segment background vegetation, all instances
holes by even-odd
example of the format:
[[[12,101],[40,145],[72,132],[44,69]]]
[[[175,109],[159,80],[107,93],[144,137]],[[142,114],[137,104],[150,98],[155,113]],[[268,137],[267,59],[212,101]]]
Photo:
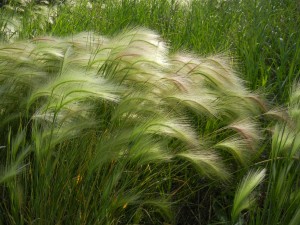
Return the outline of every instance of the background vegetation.
[[[300,6],[297,1],[261,0],[240,1],[234,0],[189,1],[163,0],[139,1],[135,0],[61,1],[12,1],[1,1],[0,16],[0,162],[1,224],[283,224],[296,225],[300,223],[299,159],[300,155],[300,89],[297,83],[300,72],[300,30]]]

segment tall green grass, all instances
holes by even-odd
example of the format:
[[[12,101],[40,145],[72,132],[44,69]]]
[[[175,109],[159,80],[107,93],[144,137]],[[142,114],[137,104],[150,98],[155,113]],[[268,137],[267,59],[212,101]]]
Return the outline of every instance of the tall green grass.
[[[97,1],[31,2],[11,1],[0,10],[0,131],[0,190],[1,194],[0,221],[4,224],[223,224],[297,224],[299,220],[299,176],[295,171],[299,170],[298,121],[299,88],[294,86],[287,112],[275,110],[259,95],[248,90],[260,88],[275,105],[289,98],[290,88],[299,77],[299,4],[295,1],[181,1],[154,0],[148,1],[122,0],[109,1]],[[270,135],[262,128],[270,123],[277,124]],[[131,28],[141,25],[155,31],[143,28]]]
[[[260,128],[255,124],[256,117],[265,110],[263,101],[245,89],[242,82],[230,67],[226,56],[215,56],[203,58],[184,53],[170,54],[166,45],[157,34],[145,29],[129,29],[110,39],[91,33],[82,33],[75,36],[60,39],[51,37],[37,38],[30,41],[21,41],[1,46],[0,55],[2,62],[0,70],[1,80],[1,142],[7,159],[1,159],[6,168],[1,176],[4,198],[1,207],[3,213],[2,220],[12,224],[45,223],[79,224],[94,223],[102,224],[174,222],[172,212],[180,202],[192,177],[206,178],[207,182],[214,180],[221,186],[229,182],[231,168],[224,163],[229,160],[231,164],[240,168],[247,167],[256,155],[260,138],[258,134]],[[197,117],[203,126],[217,120],[219,124],[207,129],[195,126],[192,120]],[[194,192],[208,184],[199,183],[190,190]]]
[[[22,8],[21,6],[1,9],[2,32],[12,29],[19,33],[19,38],[30,38],[45,34],[49,34],[62,36],[85,31],[95,31],[105,35],[111,35],[128,26],[143,26],[157,31],[170,42],[173,50],[186,49],[201,54],[208,54],[229,51],[240,60],[240,67],[249,87],[255,89],[263,87],[269,94],[269,98],[283,103],[288,98],[289,88],[295,79],[299,79],[299,31],[298,26],[299,22],[299,5],[297,1],[290,0],[283,2],[278,0],[258,1],[241,1],[237,0],[225,1],[214,0],[210,1],[180,1],[158,0],[143,1],[127,0],[117,0],[109,1],[99,0],[90,2],[84,1],[64,1],[64,4],[58,3],[49,7],[31,5]],[[11,2],[17,4],[15,0]],[[7,34],[8,38],[12,35]]]
[[[299,140],[299,85],[294,85],[289,103],[288,113],[282,120],[277,123],[272,131],[272,146],[269,154],[269,158],[256,164],[256,166],[264,167],[266,169],[255,172],[251,172],[244,178],[235,195],[232,211],[232,221],[241,224],[284,224],[295,225],[299,223],[300,219],[300,207],[299,184],[300,178],[298,173],[299,169],[300,151]],[[245,209],[249,209],[248,213],[240,214]],[[252,191],[255,187],[259,190],[255,192]],[[257,201],[255,205],[255,197]],[[267,175],[264,174],[267,170]],[[266,180],[263,181],[264,176]]]

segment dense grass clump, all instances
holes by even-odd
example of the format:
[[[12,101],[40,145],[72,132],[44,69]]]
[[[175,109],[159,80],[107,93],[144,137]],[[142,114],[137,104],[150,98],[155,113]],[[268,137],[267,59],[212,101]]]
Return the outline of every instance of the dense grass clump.
[[[129,29],[110,39],[91,33],[82,33],[72,37],[60,39],[51,37],[45,37],[2,45],[0,50],[1,64],[1,131],[1,144],[6,156],[5,163],[7,168],[1,178],[6,196],[0,206],[4,212],[2,219],[11,223],[23,224],[31,223],[37,219],[44,223],[69,223],[116,223],[172,221],[171,203],[180,199],[183,187],[189,184],[189,176],[196,176],[214,180],[221,185],[229,182],[231,166],[242,168],[247,166],[257,154],[260,139],[259,128],[255,120],[266,107],[259,97],[247,91],[238,77],[229,65],[228,59],[224,56],[198,57],[185,53],[169,54],[167,46],[158,35],[146,29]],[[200,127],[192,123],[196,118],[199,122]],[[231,161],[232,166],[226,165],[224,159]],[[191,188],[195,191],[206,183]]]
[[[291,95],[288,112],[278,112],[271,111],[266,114],[282,118],[277,122],[272,130],[272,142],[268,159],[255,164],[267,168],[268,174],[266,182],[261,182],[265,176],[265,170],[261,170],[254,172],[252,171],[245,177],[235,193],[234,203],[231,215],[233,221],[239,221],[238,224],[284,224],[295,225],[299,223],[300,219],[300,207],[299,182],[300,178],[298,173],[300,164],[299,161],[300,152],[299,133],[300,129],[299,122],[299,99],[299,85],[294,85]],[[260,206],[253,207],[255,200],[254,195],[251,193],[256,186],[257,189],[260,184],[260,189],[258,193]],[[238,214],[245,208],[252,208],[252,212],[238,218]]]
[[[160,0],[138,1],[134,0],[58,1],[31,1],[9,0],[0,9],[0,224],[271,224],[299,225],[300,218],[299,173],[299,86],[297,82],[299,75],[299,4],[295,1],[252,1]],[[286,102],[286,108],[271,106]],[[263,95],[250,90],[259,88]]]
[[[39,1],[39,6],[33,1],[10,0],[10,4],[0,9],[0,39],[7,41],[18,38],[26,39],[44,35],[66,36],[89,30],[99,32],[105,35],[112,35],[129,26],[142,26],[159,32],[163,38],[171,43],[171,51],[176,51],[185,49],[202,55],[230,51],[241,62],[240,67],[244,79],[248,81],[247,86],[253,89],[264,88],[267,92],[269,98],[277,102],[284,103],[288,98],[289,90],[294,80],[299,78],[300,46],[300,32],[298,28],[300,21],[299,13],[300,7],[298,1],[288,0],[284,2],[279,0],[260,1],[220,0],[157,0],[142,1],[132,0],[119,0],[73,1],[69,0],[61,1]]]

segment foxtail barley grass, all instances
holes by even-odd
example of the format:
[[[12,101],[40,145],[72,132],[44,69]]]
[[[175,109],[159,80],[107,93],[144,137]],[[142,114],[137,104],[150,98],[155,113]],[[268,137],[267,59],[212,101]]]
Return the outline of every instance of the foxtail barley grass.
[[[189,177],[180,175],[182,169],[189,170],[194,169],[194,175],[221,182],[230,182],[230,169],[223,160],[230,158],[239,166],[248,166],[256,152],[260,137],[257,135],[260,128],[256,126],[255,118],[263,112],[256,98],[246,90],[241,81],[228,64],[228,59],[222,55],[205,58],[179,53],[170,55],[167,44],[155,33],[147,29],[139,28],[126,30],[111,39],[92,33],[82,33],[72,37],[61,38],[47,37],[36,38],[30,41],[22,41],[2,45],[0,49],[1,117],[1,146],[5,150],[6,160],[2,161],[8,169],[0,176],[5,197],[0,206],[4,213],[1,219],[9,223],[24,224],[37,222],[44,223],[100,224],[172,222],[174,217],[171,212],[172,202],[180,192],[180,188],[174,196],[173,179],[183,179],[188,184]],[[192,115],[197,116],[204,123],[211,121],[221,121],[212,136],[208,131],[199,136],[199,129],[192,124]],[[223,140],[213,138],[217,133]]]
[[[0,221],[5,224],[160,224],[164,223],[185,224],[231,223],[236,224],[299,224],[299,176],[294,171],[299,171],[299,88],[295,84],[287,110],[272,109],[259,94],[251,93],[245,86],[253,88],[263,87],[267,92],[267,97],[275,102],[284,102],[289,97],[289,89],[299,76],[299,9],[297,1],[222,1],[152,0],[146,1],[124,0],[105,1],[101,0],[95,2],[79,1],[50,2],[12,1],[0,9],[0,74],[0,191],[1,195],[0,212]],[[236,66],[230,55],[214,54],[229,50],[238,58],[243,78],[234,70]],[[265,138],[269,136],[262,128],[270,119],[276,122],[275,128],[271,128],[272,142]],[[152,30],[143,28],[127,29],[136,26],[148,27]],[[99,36],[97,32],[108,36]]]
[[[242,211],[243,210],[250,208],[253,203],[254,200],[252,195],[251,195],[254,189],[255,188],[262,182],[265,175],[265,170],[259,170],[257,171],[250,171],[247,176],[243,179],[235,194],[235,195],[232,212],[231,215],[232,215],[232,219],[235,223],[237,220],[239,215]]]
[[[0,39],[6,41],[33,38],[41,35],[52,34],[56,36],[67,36],[89,30],[111,35],[129,26],[143,26],[159,32],[165,39],[169,41],[174,52],[180,49],[191,50],[196,53],[205,54],[217,53],[230,50],[235,57],[241,62],[239,67],[248,86],[254,89],[263,87],[267,92],[269,98],[281,103],[287,102],[289,92],[289,88],[299,76],[300,39],[298,25],[300,21],[299,12],[299,5],[297,1],[291,0],[284,2],[277,0],[268,1],[210,0],[150,0],[146,1],[128,0],[101,0],[89,2],[85,0],[48,1],[41,1],[38,6],[34,1],[10,0],[4,7],[0,8]]]
[[[236,191],[231,215],[233,224],[237,222],[240,224],[247,222],[247,224],[286,224],[295,225],[299,223],[300,219],[299,210],[300,212],[300,206],[299,184],[300,178],[298,173],[299,169],[300,144],[299,139],[300,130],[299,121],[299,99],[299,84],[293,86],[287,113],[271,111],[266,113],[266,115],[276,116],[281,119],[275,126],[272,132],[272,147],[269,155],[269,159],[255,164],[266,167],[255,172],[250,172],[243,180]],[[248,213],[241,214],[241,212],[248,208]],[[259,188],[259,191],[252,193],[254,188]],[[262,180],[265,176],[265,181]]]

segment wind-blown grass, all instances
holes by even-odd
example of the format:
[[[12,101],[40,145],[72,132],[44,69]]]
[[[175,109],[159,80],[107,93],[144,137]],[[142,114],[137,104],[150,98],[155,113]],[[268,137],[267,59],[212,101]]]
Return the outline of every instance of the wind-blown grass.
[[[283,103],[288,99],[289,89],[295,79],[299,78],[299,39],[299,5],[297,1],[291,0],[284,2],[278,0],[266,1],[244,1],[234,0],[226,1],[212,0],[208,1],[200,0],[151,0],[147,1],[125,0],[115,0],[111,1],[99,0],[90,2],[86,1],[53,1],[49,4],[44,0],[38,5],[31,1],[10,0],[8,5],[0,9],[0,39],[8,41],[17,38],[23,39],[46,35],[50,33],[56,36],[66,36],[80,32],[92,30],[107,35],[111,35],[129,26],[142,26],[155,30],[171,43],[172,52],[181,49],[191,50],[196,53],[205,54],[217,53],[229,50],[240,62],[240,68],[245,80],[250,82],[246,84],[253,89],[262,88],[266,89],[270,99]]]
[[[269,209],[269,211],[262,210],[260,218],[261,223],[272,224],[272,223],[291,224],[296,224],[299,219],[300,200],[299,195],[299,183],[300,179],[299,174],[294,171],[299,171],[299,155],[300,157],[299,133],[300,129],[299,118],[299,85],[295,85],[292,89],[288,110],[290,117],[287,121],[280,122],[274,127],[272,142],[272,148],[270,156],[270,160],[268,163],[269,172],[268,185],[264,207]]]
[[[130,0],[64,1],[38,2],[13,0],[0,9],[0,39],[6,42],[0,44],[0,161],[1,222],[9,224],[55,223],[90,224],[122,223],[149,224],[169,223],[176,224],[240,223],[257,224],[299,224],[299,177],[294,171],[299,170],[299,138],[297,125],[299,121],[299,88],[295,87],[288,106],[289,114],[284,110],[269,110],[269,105],[257,94],[251,93],[244,87],[259,88],[276,104],[288,99],[290,88],[299,75],[299,5],[297,1],[216,1],[182,1],[156,0],[142,1]],[[238,202],[233,199],[235,193],[245,193],[245,188],[238,188],[235,184],[244,182],[249,166],[255,172],[265,166],[265,179],[245,201],[258,199],[245,207],[238,207]],[[268,123],[268,117],[279,121],[272,131],[272,142],[264,138],[270,136],[260,128]],[[210,54],[229,51],[240,62],[237,66],[230,56]],[[161,36],[147,29],[123,29],[137,25],[156,30]],[[232,69],[241,68],[242,76]]]
[[[254,189],[262,182],[265,175],[265,170],[261,170],[259,171],[250,171],[246,177],[244,178],[235,194],[235,195],[232,212],[232,221],[236,221],[239,215],[242,211],[243,210],[248,209],[253,203],[254,199],[251,195]]]
[[[299,221],[300,200],[299,195],[299,183],[300,179],[299,174],[295,171],[299,171],[299,152],[300,148],[299,137],[299,85],[294,85],[292,91],[288,108],[288,115],[280,116],[284,113],[277,113],[281,119],[272,131],[272,147],[269,154],[269,159],[263,161],[256,164],[260,166],[264,165],[265,169],[255,172],[251,172],[245,177],[236,191],[231,214],[233,223],[237,223],[258,224],[297,224]],[[260,185],[260,189],[255,195],[251,194],[254,188]],[[243,215],[238,215],[247,208],[249,211]],[[260,204],[254,204],[256,198]],[[273,112],[267,115],[277,114]],[[267,178],[263,182],[263,177]]]
[[[22,41],[1,45],[0,52],[1,115],[1,145],[5,147],[7,160],[1,159],[9,169],[1,178],[6,196],[0,207],[5,212],[1,219],[10,223],[25,224],[35,222],[46,223],[99,224],[136,223],[153,223],[172,222],[174,217],[172,213],[172,201],[179,199],[183,192],[179,189],[173,195],[175,180],[184,180],[187,185],[189,181],[188,174],[222,182],[229,182],[230,168],[226,166],[225,160],[231,159],[239,167],[249,164],[256,153],[259,137],[257,133],[259,128],[247,121],[253,120],[263,112],[260,105],[262,101],[247,90],[228,64],[226,57],[220,56],[205,58],[179,53],[170,55],[168,47],[156,33],[143,28],[126,30],[112,38],[103,37],[93,33],[82,33],[72,37],[61,38],[47,37],[36,38],[30,41]],[[219,125],[205,131],[191,123],[196,116],[202,124],[220,121]],[[228,140],[236,139],[243,144],[244,149],[228,144]],[[224,154],[219,148],[225,147],[232,156]],[[203,185],[199,184],[191,190],[198,190]],[[185,175],[179,175],[185,170],[192,170]],[[25,134],[19,138],[20,131]],[[9,136],[5,131],[10,130]]]

